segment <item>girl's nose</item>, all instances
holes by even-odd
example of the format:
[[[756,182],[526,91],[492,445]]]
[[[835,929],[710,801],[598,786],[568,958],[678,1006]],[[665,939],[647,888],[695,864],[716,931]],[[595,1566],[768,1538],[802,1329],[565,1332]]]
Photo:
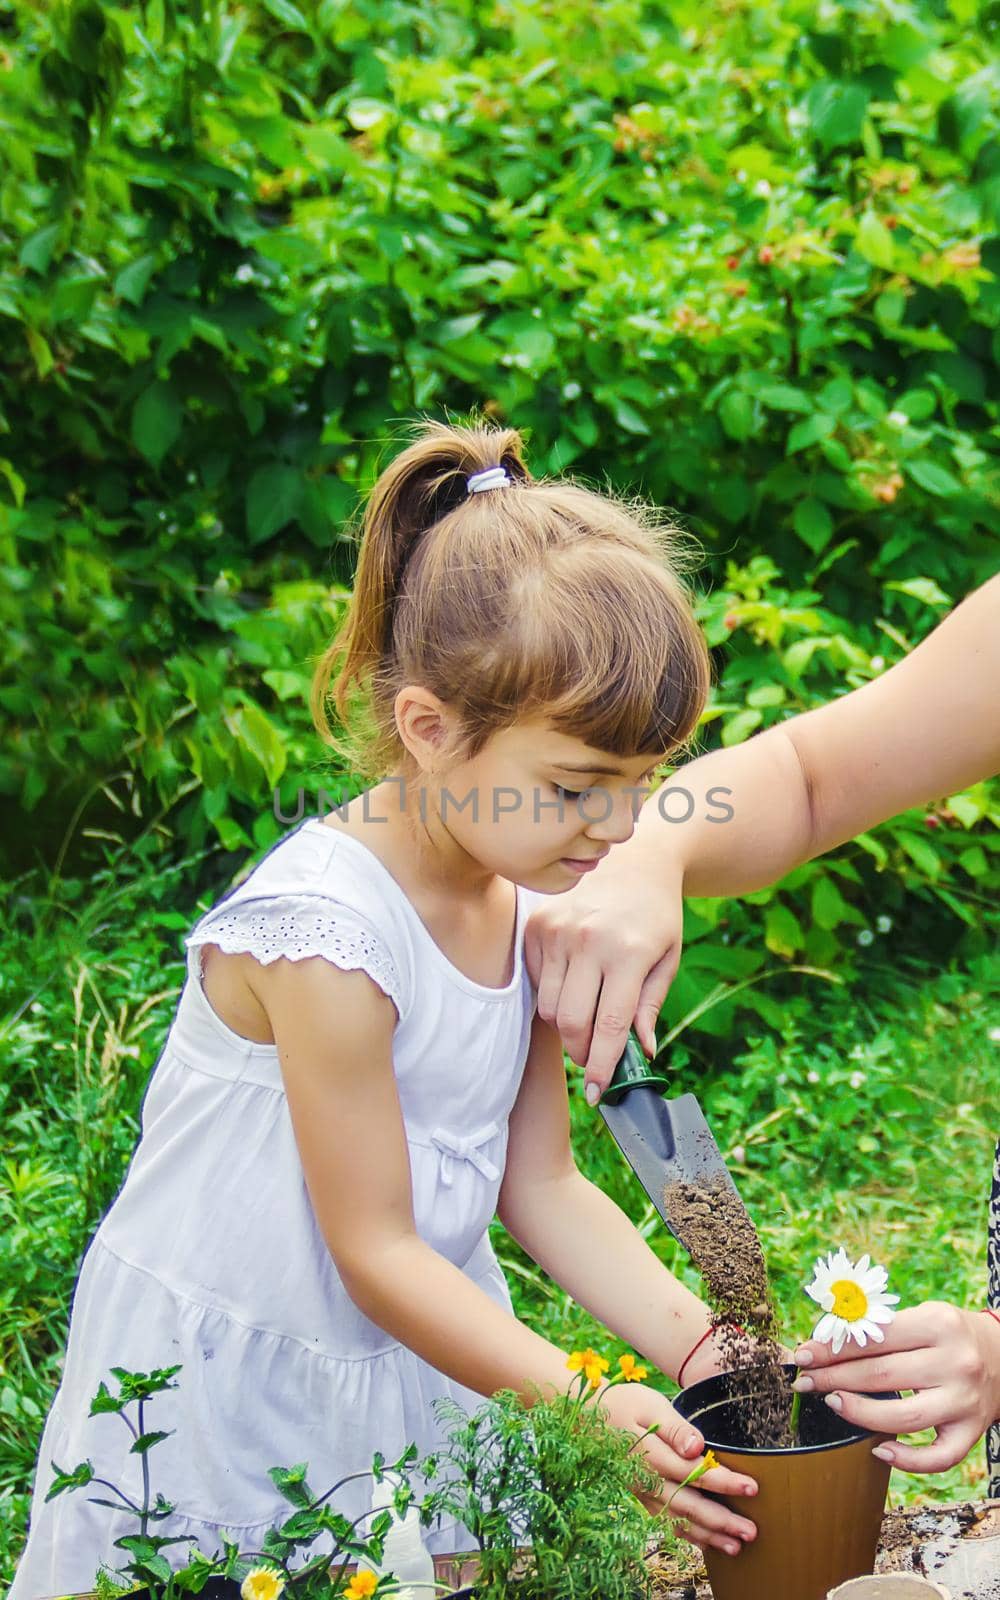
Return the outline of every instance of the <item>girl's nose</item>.
[[[606,789],[590,791],[584,808],[588,818],[586,834],[589,839],[613,844],[627,841],[634,832],[636,821],[636,801],[634,796],[626,792],[616,794]]]

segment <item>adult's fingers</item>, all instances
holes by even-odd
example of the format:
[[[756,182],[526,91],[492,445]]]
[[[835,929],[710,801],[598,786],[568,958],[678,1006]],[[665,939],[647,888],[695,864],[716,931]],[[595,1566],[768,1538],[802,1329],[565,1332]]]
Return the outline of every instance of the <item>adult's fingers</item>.
[[[942,1425],[937,1431],[936,1438],[928,1444],[910,1445],[892,1441],[878,1447],[873,1453],[904,1471],[919,1473],[928,1473],[944,1471],[962,1462],[982,1435],[975,1423],[963,1422]]]
[[[934,1388],[897,1400],[868,1399],[840,1391],[826,1400],[828,1405],[833,1399],[832,1409],[847,1422],[875,1432],[895,1434],[916,1432],[928,1427],[939,1427],[954,1418],[956,1407],[955,1396],[943,1388]]]
[[[642,985],[633,1020],[633,1026],[641,1044],[651,1058],[656,1052],[657,1044],[655,1030],[663,1004],[677,971],[681,953],[681,945],[679,940],[650,971]]]
[[[800,1393],[814,1392],[823,1395],[835,1392],[877,1393],[934,1387],[942,1382],[940,1362],[935,1353],[925,1347],[908,1351],[882,1353],[881,1347],[875,1347],[876,1351],[847,1362],[838,1361],[829,1366],[808,1369],[801,1372],[792,1386]]]
[[[546,1018],[557,1028],[567,1052],[578,1066],[583,1066],[588,1059],[596,1016],[599,1011],[602,989],[606,976],[598,953],[583,950],[569,957],[563,968],[560,991],[551,1016]]]
[[[961,1335],[963,1314],[957,1307],[944,1302],[931,1301],[899,1311],[891,1323],[883,1326],[884,1340],[875,1347],[880,1355],[940,1345]],[[871,1345],[859,1346],[851,1339],[835,1357],[830,1345],[813,1339],[802,1343],[795,1350],[793,1359],[812,1373],[816,1368],[842,1362],[854,1362],[866,1359],[873,1353]]]
[[[537,1011],[542,1020],[556,1027],[556,1018],[568,964],[567,959],[561,948],[556,948],[551,954],[543,956],[539,963],[538,978],[532,977],[537,989]]]
[[[635,1022],[640,1042],[650,1057],[655,1051],[655,1025],[679,962],[680,945],[676,942],[650,968],[648,951],[623,949],[613,964],[605,970],[585,1070],[585,1085],[595,1085],[601,1094],[606,1089],[625,1048],[630,1027]]]

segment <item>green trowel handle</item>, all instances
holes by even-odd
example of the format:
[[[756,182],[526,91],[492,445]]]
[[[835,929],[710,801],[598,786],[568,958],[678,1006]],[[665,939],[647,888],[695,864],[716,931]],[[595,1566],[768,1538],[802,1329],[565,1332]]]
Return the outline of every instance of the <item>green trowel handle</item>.
[[[628,1091],[638,1086],[653,1087],[660,1093],[671,1087],[670,1078],[656,1067],[655,1062],[648,1062],[642,1049],[634,1035],[630,1033],[625,1050],[616,1068],[609,1085],[602,1097],[603,1102],[612,1105],[616,1105]]]

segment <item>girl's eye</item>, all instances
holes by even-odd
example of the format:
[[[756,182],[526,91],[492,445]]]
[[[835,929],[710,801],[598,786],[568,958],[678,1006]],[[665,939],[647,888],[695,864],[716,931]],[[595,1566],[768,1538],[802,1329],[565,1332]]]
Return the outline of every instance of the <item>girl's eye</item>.
[[[588,792],[586,791],[573,791],[553,782],[552,786],[554,790],[561,798],[568,799],[575,799]]]

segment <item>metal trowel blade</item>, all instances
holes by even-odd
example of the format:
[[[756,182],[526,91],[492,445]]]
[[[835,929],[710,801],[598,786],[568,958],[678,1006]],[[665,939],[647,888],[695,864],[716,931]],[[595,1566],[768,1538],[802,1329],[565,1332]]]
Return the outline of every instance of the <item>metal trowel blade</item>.
[[[615,1105],[599,1101],[598,1108],[616,1143],[667,1227],[689,1255],[693,1241],[686,1237],[683,1224],[670,1215],[663,1196],[668,1184],[679,1181],[715,1187],[723,1184],[738,1196],[738,1191],[695,1095],[689,1094],[666,1100],[654,1087],[637,1085],[627,1091]]]

